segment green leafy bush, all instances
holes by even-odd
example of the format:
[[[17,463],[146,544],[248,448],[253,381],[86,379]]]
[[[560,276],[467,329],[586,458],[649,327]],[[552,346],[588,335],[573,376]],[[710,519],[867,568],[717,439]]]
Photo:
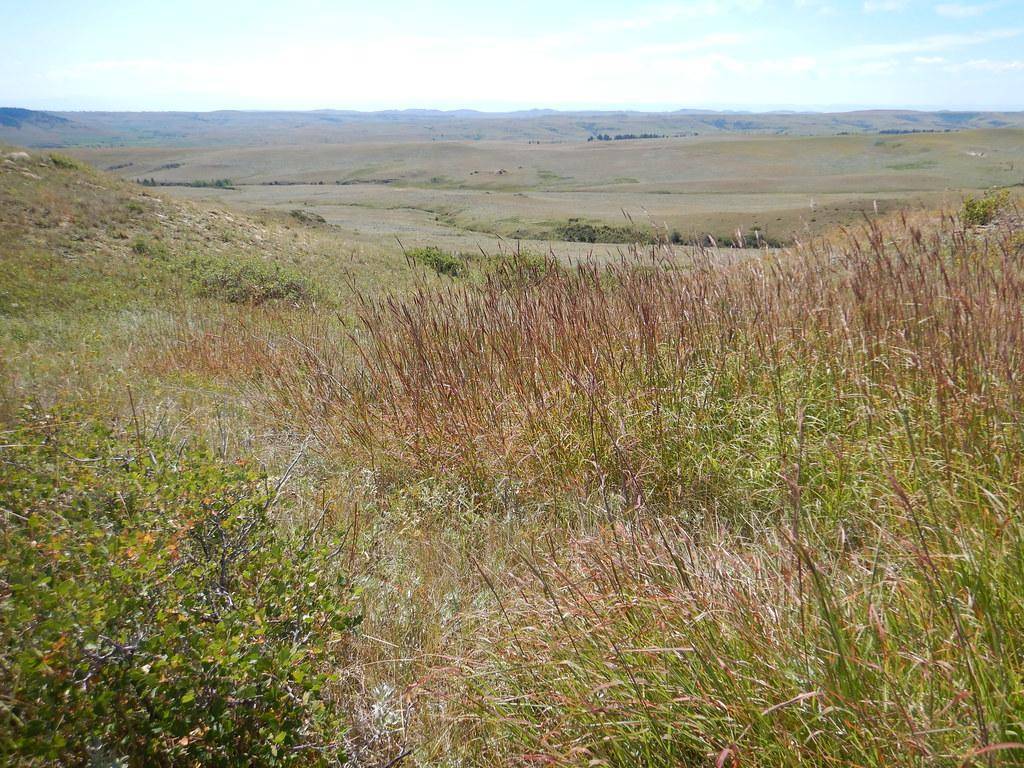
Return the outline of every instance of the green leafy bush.
[[[294,541],[280,534],[270,515],[277,491],[265,476],[242,463],[224,464],[203,448],[132,439],[100,426],[38,417],[5,437],[0,457],[0,691],[0,763],[30,765],[308,765],[338,760],[344,726],[325,694],[336,645],[356,622],[351,591],[327,554],[327,544],[308,535]]]
[[[233,188],[233,183],[231,179],[223,178],[224,179],[204,180],[194,180],[187,185],[189,186],[199,188],[209,188],[228,189]]]
[[[459,257],[443,251],[435,246],[413,249],[407,252],[407,258],[414,263],[418,263],[431,269],[440,275],[455,277],[462,275],[465,270],[465,264]]]
[[[561,239],[568,242],[601,243],[632,243],[649,244],[655,242],[656,238],[652,233],[633,226],[615,226],[604,224],[593,224],[584,222],[574,218],[556,229],[556,235]]]
[[[964,223],[970,226],[979,226],[991,223],[997,214],[1009,204],[1009,193],[1006,189],[997,193],[992,192],[986,193],[982,198],[969,197],[964,201],[962,216]]]
[[[196,257],[187,262],[187,269],[199,295],[236,303],[259,304],[272,300],[285,300],[298,303],[313,298],[313,291],[308,281],[296,271],[276,263],[271,264],[251,258]]]
[[[86,170],[86,166],[70,157],[52,152],[49,156],[51,163],[56,167],[63,170]]]

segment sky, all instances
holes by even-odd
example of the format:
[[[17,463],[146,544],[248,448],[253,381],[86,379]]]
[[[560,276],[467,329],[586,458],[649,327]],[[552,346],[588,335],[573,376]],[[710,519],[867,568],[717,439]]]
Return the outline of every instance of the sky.
[[[477,0],[365,0],[361,2],[314,0],[134,0],[0,0],[0,105],[57,110],[138,110],[471,108],[494,111],[517,109],[818,109],[867,108],[1024,109],[1024,0],[667,0],[659,2],[611,2],[607,0],[516,0],[500,3]]]

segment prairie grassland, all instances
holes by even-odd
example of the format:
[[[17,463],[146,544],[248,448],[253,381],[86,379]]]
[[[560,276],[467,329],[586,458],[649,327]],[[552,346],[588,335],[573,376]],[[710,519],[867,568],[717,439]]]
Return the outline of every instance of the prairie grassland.
[[[171,195],[217,201],[248,211],[307,209],[325,218],[341,236],[396,253],[395,235],[411,247],[440,244],[451,250],[494,252],[500,239],[522,239],[527,250],[579,256],[580,247],[559,242],[558,226],[573,218],[613,225],[626,224],[626,215],[642,226],[666,231],[678,230],[687,241],[708,233],[724,244],[734,240],[736,231],[759,232],[776,243],[804,239],[859,220],[864,213],[911,207],[954,207],[963,192],[1021,183],[1024,166],[1024,132],[1013,129],[911,135],[771,136],[728,135],[613,142],[560,141],[540,144],[508,141],[440,141],[418,140],[267,146],[74,149],[75,156],[129,179],[151,178],[160,183],[188,184],[197,180],[231,178],[235,189],[166,187]]]
[[[240,216],[230,222],[195,203],[136,198],[138,189],[38,157],[2,170],[4,422],[15,444],[0,452],[3,572],[36,557],[56,585],[67,575],[69,520],[125,537],[110,548],[128,584],[144,550],[161,566],[169,552],[217,523],[220,469],[200,463],[193,486],[166,481],[143,507],[160,522],[135,535],[118,499],[141,499],[172,475],[166,462],[196,435],[218,447],[221,461],[256,459],[279,484],[254,495],[287,543],[257,559],[260,569],[320,539],[352,590],[337,597],[344,620],[329,634],[303,633],[301,680],[270,664],[264,725],[253,725],[223,692],[250,669],[233,668],[231,655],[180,693],[253,729],[251,745],[267,744],[267,732],[289,748],[260,754],[260,764],[319,764],[343,754],[353,765],[1018,765],[1024,755],[1024,223],[1017,199],[982,227],[967,226],[957,214],[894,213],[784,251],[633,248],[627,259],[569,264],[526,256],[468,261],[455,279],[372,252],[358,265],[321,225]],[[113,742],[120,716],[96,710],[75,686],[75,718],[61,721],[60,698],[41,658],[85,669],[97,643],[121,664],[130,702],[166,695],[138,687],[150,675],[85,611],[66,637],[31,605],[54,606],[46,581],[9,578],[0,605],[20,612],[17,628],[2,630],[4,753],[27,765],[26,723],[96,727],[68,763],[129,751],[131,764],[237,756],[240,744],[190,720],[171,717],[174,740]],[[277,649],[289,636],[277,617],[295,601],[263,593],[248,613],[211,619],[205,596],[188,648],[219,648],[203,633],[267,621]],[[60,420],[114,425],[121,438],[77,447],[41,439],[52,432],[20,403],[77,409]],[[263,293],[297,271],[303,293]],[[82,576],[74,583],[87,605],[104,605]],[[255,273],[226,270],[223,262],[261,263]],[[343,732],[286,732],[343,722]],[[131,494],[103,472],[128,473]],[[85,478],[63,496],[60,478]]]
[[[371,494],[353,507],[367,517],[367,638],[360,691],[383,696],[375,711],[395,718],[366,728],[370,740],[417,741],[423,763],[598,765],[853,765],[1018,764],[1024,740],[1024,535],[1017,512],[1022,502],[1021,370],[1024,335],[1024,239],[1018,210],[983,231],[965,229],[956,216],[896,216],[831,241],[726,265],[704,252],[686,266],[656,259],[529,271],[508,264],[481,284],[362,299],[357,328],[343,340],[313,326],[288,349],[258,346],[261,391],[277,412],[299,419],[344,466],[362,468]]]

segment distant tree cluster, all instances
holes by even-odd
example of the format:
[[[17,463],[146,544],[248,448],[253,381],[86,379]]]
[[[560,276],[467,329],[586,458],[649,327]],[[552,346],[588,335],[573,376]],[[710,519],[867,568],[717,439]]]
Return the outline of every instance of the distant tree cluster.
[[[899,135],[923,133],[949,133],[953,131],[953,129],[947,128],[945,129],[884,129],[877,132],[881,135]]]
[[[160,181],[150,176],[150,178],[137,179],[137,183],[143,186],[151,187],[172,186],[183,186],[201,188],[218,188],[225,189],[234,187],[232,180],[228,179],[202,180],[195,180],[188,182]]]
[[[632,134],[617,134],[613,136],[608,133],[592,135],[588,138],[588,142],[597,141],[616,141],[629,140],[652,139],[666,138],[666,136],[661,134],[648,133]]]

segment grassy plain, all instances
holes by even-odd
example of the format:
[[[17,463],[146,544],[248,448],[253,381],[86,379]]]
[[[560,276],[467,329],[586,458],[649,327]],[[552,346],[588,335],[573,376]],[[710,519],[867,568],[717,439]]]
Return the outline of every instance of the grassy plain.
[[[384,245],[386,224],[362,239],[330,224],[328,201],[302,208],[329,221],[291,216],[297,198],[224,207],[233,194],[323,191],[372,195],[517,194],[496,184],[473,190],[414,182],[436,159],[407,160],[405,183],[225,189],[145,188],[59,157],[3,150],[0,162],[0,335],[4,438],[0,450],[0,610],[18,621],[0,621],[0,755],[14,763],[181,763],[325,764],[342,754],[355,766],[766,766],[1019,765],[1024,744],[1024,428],[1024,226],[1015,197],[981,227],[961,220],[959,193],[907,183],[913,195],[950,195],[947,211],[895,210],[785,251],[639,248],[622,264],[479,257],[448,278]],[[881,168],[880,152],[895,166],[934,158],[967,186],[1011,183],[1019,132],[734,141],[743,163],[724,177],[722,198],[743,195],[746,181],[810,185],[826,156],[863,201],[886,179],[929,177],[928,168]],[[567,147],[560,167],[547,153],[534,166],[571,179],[533,178],[542,198],[588,200],[608,170],[579,159],[624,152],[662,184],[654,145]],[[243,508],[271,513],[275,543],[242,571],[233,594],[204,551],[262,520],[227,516],[241,482]],[[314,612],[344,619],[319,632],[293,603],[333,594],[305,554],[324,542],[332,579],[352,587]],[[727,168],[732,140],[693,144],[709,155],[687,183],[711,185],[716,163]],[[241,154],[269,163],[279,150],[200,152],[215,179]],[[107,150],[76,154],[98,164],[142,163],[146,150]],[[168,590],[163,575],[183,561],[196,581]],[[225,736],[189,715],[198,710],[239,727]],[[158,614],[137,603],[137,594],[157,594]],[[73,586],[81,612],[60,601]],[[524,158],[536,144],[499,150]],[[291,150],[319,164],[315,147]]]
[[[168,187],[167,192],[187,198],[215,200],[247,211],[309,209],[353,239],[392,248],[394,235],[415,246],[438,244],[453,250],[497,249],[499,239],[525,241],[529,250],[577,254],[586,249],[560,244],[556,229],[571,218],[619,226],[631,221],[669,235],[675,229],[688,241],[709,233],[724,244],[756,230],[773,241],[789,242],[859,220],[864,213],[903,207],[952,205],[967,191],[1019,184],[1024,180],[1024,130],[1004,129],[927,134],[792,137],[735,135],[606,142],[564,142],[533,144],[511,141],[417,141],[195,148],[74,149],[74,156],[127,178],[177,184],[229,178],[235,189]]]

